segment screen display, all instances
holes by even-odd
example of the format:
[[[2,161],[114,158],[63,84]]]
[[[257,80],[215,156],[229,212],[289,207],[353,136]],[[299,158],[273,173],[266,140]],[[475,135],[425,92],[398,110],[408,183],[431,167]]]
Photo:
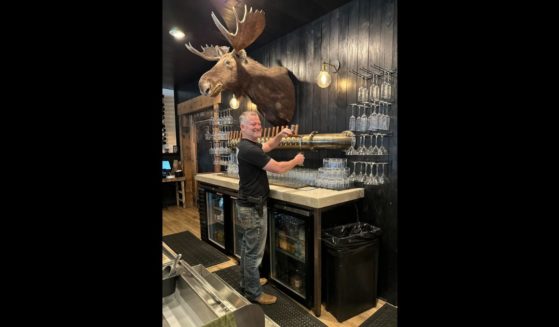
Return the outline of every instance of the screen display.
[[[167,160],[163,160],[162,163],[162,169],[165,170],[171,170],[171,166],[169,161]]]

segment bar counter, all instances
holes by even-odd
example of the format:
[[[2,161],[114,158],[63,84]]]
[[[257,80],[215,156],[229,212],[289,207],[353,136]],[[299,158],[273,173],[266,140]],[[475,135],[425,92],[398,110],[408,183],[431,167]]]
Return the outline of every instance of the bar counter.
[[[335,205],[362,198],[364,197],[364,188],[354,188],[346,190],[334,190],[312,187],[305,187],[297,189],[275,185],[270,185],[270,198],[304,206],[311,208],[318,209]],[[224,176],[220,173],[203,173],[195,175],[195,180],[214,185],[220,186],[238,191],[239,180],[235,178]]]
[[[321,248],[321,222],[322,212],[327,210],[349,202],[358,200],[364,197],[364,188],[354,188],[346,190],[332,190],[314,187],[292,188],[275,185],[270,185],[270,198],[306,207],[312,210],[313,214],[313,255],[314,259],[313,270],[314,281],[313,290],[313,311],[318,318],[321,314],[321,267],[322,263]],[[239,179],[225,176],[223,173],[200,173],[195,176],[196,181],[238,191]]]

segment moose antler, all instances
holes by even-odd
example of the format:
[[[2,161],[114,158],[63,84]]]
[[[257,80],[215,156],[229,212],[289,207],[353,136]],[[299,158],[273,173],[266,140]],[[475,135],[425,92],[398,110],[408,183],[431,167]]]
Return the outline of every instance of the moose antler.
[[[258,38],[265,28],[265,13],[261,10],[257,10],[253,11],[252,6],[247,14],[247,7],[245,4],[244,8],[244,12],[242,20],[240,20],[234,7],[233,7],[236,23],[236,30],[234,34],[230,32],[222,25],[213,12],[211,14],[213,20],[220,31],[236,51],[244,49],[253,43]]]
[[[189,44],[185,44],[186,48],[193,53],[209,61],[218,61],[222,55],[228,52],[229,51],[229,47],[225,46],[220,46],[214,45],[208,46],[206,43],[206,47],[202,46],[202,52],[199,51],[192,46],[189,41]]]
[[[222,47],[214,45],[202,47],[202,52],[195,49],[190,43],[186,44],[186,48],[193,53],[209,61],[218,61],[215,65],[201,76],[198,85],[201,95],[215,97],[223,90],[230,90],[237,96],[247,96],[252,102],[258,106],[258,110],[268,122],[275,126],[286,125],[292,121],[295,111],[295,89],[287,68],[283,67],[273,67],[269,68],[248,57],[244,49],[253,43],[261,34],[265,26],[265,16],[262,10],[247,11],[247,5],[240,20],[233,6],[236,23],[236,30],[234,34],[229,32],[220,22],[212,11],[211,16],[217,27],[233,48],[229,53],[229,47]]]

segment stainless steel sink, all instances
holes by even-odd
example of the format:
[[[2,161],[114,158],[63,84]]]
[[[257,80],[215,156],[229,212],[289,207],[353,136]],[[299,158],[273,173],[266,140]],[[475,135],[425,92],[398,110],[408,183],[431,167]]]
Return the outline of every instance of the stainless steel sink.
[[[163,326],[173,327],[178,326],[202,326],[222,319],[224,323],[234,318],[237,326],[279,326],[265,315],[259,306],[251,303],[216,275],[211,273],[202,265],[191,266],[183,260],[176,260],[176,270],[165,266],[174,264],[177,255],[163,243],[164,252],[167,257],[172,258],[171,262],[163,266],[163,308],[162,312]]]

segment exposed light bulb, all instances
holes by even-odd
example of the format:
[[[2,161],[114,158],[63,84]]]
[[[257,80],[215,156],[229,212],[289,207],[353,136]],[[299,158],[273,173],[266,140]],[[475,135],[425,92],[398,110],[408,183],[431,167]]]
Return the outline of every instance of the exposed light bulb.
[[[179,29],[177,27],[173,27],[169,32],[176,40],[180,40],[184,38],[185,37],[185,33],[184,33]]]
[[[327,70],[326,69],[325,65],[323,65],[321,70],[318,75],[316,81],[317,81],[317,85],[321,88],[327,88],[331,83],[331,76]]]
[[[233,95],[229,103],[230,107],[233,109],[237,109],[239,108],[240,104],[239,100],[236,98],[234,94]]]

